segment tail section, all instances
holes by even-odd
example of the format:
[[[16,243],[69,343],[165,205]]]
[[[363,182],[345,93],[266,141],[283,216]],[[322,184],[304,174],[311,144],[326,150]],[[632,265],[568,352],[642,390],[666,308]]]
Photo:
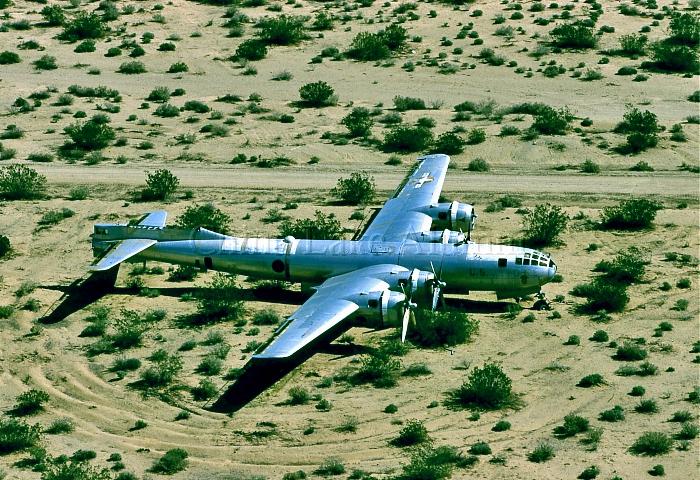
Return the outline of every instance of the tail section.
[[[152,212],[146,215],[134,226],[109,224],[105,225],[95,225],[92,238],[93,250],[96,257],[102,257],[88,268],[93,271],[106,271],[118,266],[122,262],[138,254],[156,243],[156,238],[132,238],[139,236],[138,231],[146,231],[159,230],[164,228],[168,212],[161,210]]]

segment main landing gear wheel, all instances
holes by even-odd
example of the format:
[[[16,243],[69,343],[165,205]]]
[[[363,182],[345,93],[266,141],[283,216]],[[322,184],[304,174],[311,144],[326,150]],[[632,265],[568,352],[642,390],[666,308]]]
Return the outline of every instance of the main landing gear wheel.
[[[546,298],[544,294],[540,292],[540,293],[537,294],[538,300],[534,302],[532,309],[540,311],[551,310],[552,308],[550,303]]]

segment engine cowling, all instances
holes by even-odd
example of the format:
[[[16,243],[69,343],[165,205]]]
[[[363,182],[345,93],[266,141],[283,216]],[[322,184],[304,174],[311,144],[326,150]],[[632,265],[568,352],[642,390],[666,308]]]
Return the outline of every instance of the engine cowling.
[[[360,325],[380,329],[400,325],[402,316],[404,312],[406,296],[404,293],[390,290],[377,291],[361,294],[350,299],[361,306],[355,314],[355,323]]]
[[[477,216],[472,205],[454,201],[450,203],[441,203],[430,205],[424,213],[428,214],[433,220],[433,228],[439,229],[444,228],[449,228],[463,231],[469,240],[472,229],[473,230]]]

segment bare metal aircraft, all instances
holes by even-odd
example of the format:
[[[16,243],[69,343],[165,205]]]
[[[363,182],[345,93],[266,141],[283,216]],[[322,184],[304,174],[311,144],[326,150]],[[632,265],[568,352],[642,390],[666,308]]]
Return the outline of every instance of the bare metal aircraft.
[[[406,337],[411,311],[418,307],[437,308],[442,292],[494,291],[498,298],[518,298],[537,293],[541,298],[536,307],[545,303],[540,288],[552,279],[556,272],[556,265],[549,255],[529,248],[471,242],[471,235],[477,218],[472,205],[456,202],[440,203],[439,199],[449,162],[449,156],[438,154],[422,157],[408,178],[370,221],[362,235],[355,240],[309,240],[290,237],[282,239],[232,237],[201,228],[190,230],[166,227],[166,211],[152,212],[136,225],[99,224],[94,226],[92,240],[95,253],[102,256],[90,268],[94,271],[115,272],[121,262],[128,260],[151,260],[251,276],[256,278],[297,282],[313,286],[315,293],[285,321],[272,341],[253,357],[252,362],[282,362],[291,360],[327,341],[352,324],[378,328],[400,326],[402,342]]]

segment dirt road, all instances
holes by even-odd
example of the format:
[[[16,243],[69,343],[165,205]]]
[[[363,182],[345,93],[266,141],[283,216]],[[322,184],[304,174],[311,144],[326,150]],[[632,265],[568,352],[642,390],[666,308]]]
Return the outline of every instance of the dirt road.
[[[616,194],[678,196],[696,196],[700,190],[700,179],[695,175],[676,173],[635,174],[625,173],[606,175],[590,175],[559,173],[536,175],[477,173],[461,171],[448,171],[444,191],[502,192],[507,193],[537,193]],[[182,186],[191,188],[204,187],[258,189],[312,189],[327,190],[333,187],[341,176],[347,176],[347,173],[301,169],[269,170],[245,168],[224,168],[209,165],[200,167],[174,167],[170,170],[180,179]],[[137,185],[144,184],[145,176],[144,168],[129,166],[99,166],[95,167],[55,165],[35,165],[36,170],[48,177],[49,183]],[[381,172],[373,174],[379,190],[393,190],[403,178],[403,172]]]

